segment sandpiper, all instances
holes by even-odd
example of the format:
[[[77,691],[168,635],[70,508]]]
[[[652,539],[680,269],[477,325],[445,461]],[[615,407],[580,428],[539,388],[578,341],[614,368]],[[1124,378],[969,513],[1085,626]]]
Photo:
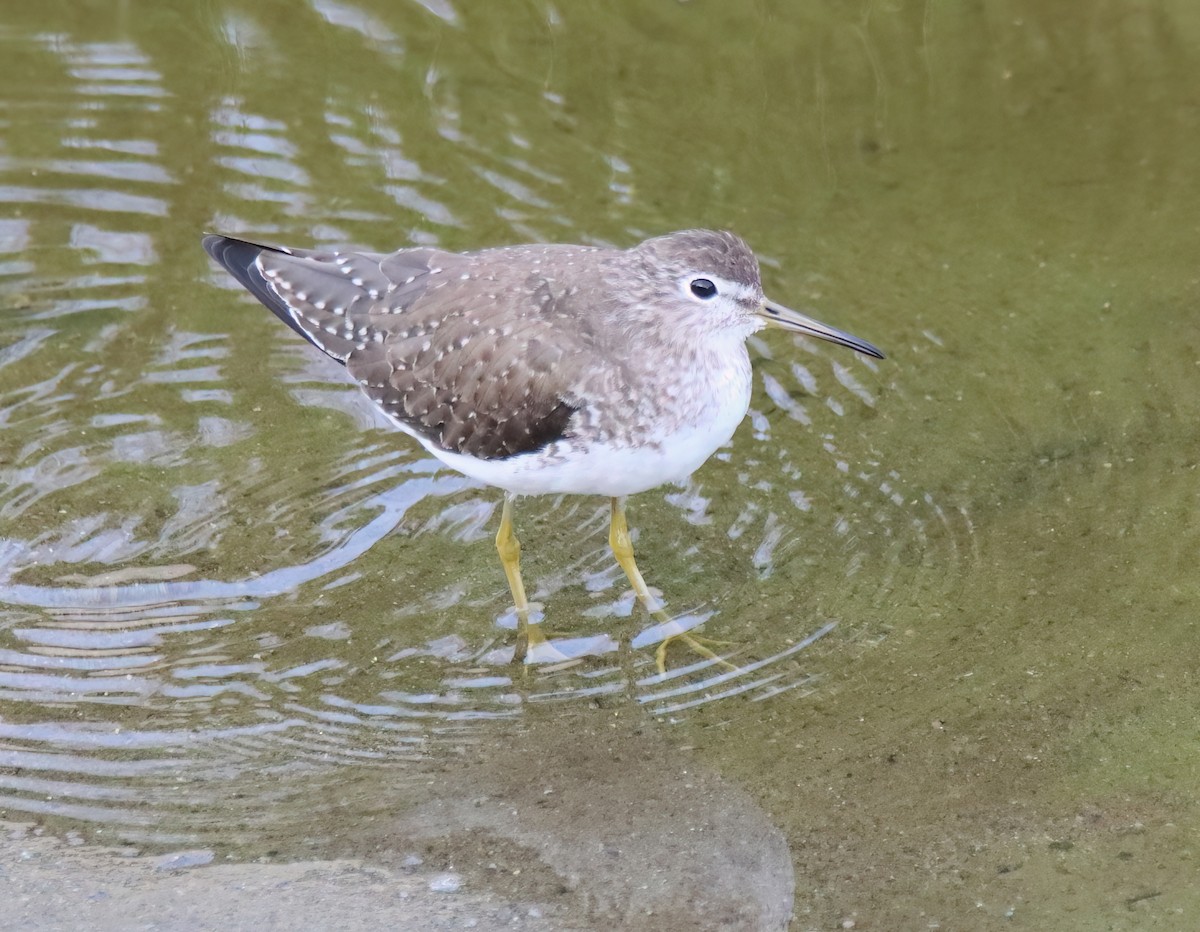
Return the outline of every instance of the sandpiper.
[[[455,253],[431,247],[404,248],[390,254],[298,249],[259,244],[224,235],[206,235],[202,243],[209,254],[296,333],[339,362],[396,426],[444,464],[505,492],[496,544],[519,619],[527,620],[529,607],[519,569],[520,547],[512,523],[514,499],[519,495],[558,493],[601,495],[611,498],[610,547],[638,597],[650,611],[660,611],[634,560],[624,503],[627,496],[686,478],[730,438],[748,410],[752,380],[746,338],[766,326],[780,327],[884,358],[874,345],[765,299],[757,259],[744,241],[728,231],[688,230],[651,238],[627,250],[541,243]]]

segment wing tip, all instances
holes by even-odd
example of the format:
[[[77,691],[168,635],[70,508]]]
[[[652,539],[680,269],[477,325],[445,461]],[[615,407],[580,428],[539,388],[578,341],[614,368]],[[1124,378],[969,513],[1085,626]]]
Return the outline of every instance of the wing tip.
[[[244,287],[249,287],[246,279],[251,276],[251,270],[260,253],[270,248],[256,243],[222,234],[206,233],[202,238],[201,243],[208,255],[235,277]],[[255,271],[257,278],[262,276]]]
[[[202,236],[201,244],[210,257],[220,265],[241,285],[294,331],[311,343],[317,345],[313,339],[296,321],[289,306],[275,291],[262,273],[257,264],[258,257],[264,252],[286,252],[278,248],[222,234],[207,233]]]

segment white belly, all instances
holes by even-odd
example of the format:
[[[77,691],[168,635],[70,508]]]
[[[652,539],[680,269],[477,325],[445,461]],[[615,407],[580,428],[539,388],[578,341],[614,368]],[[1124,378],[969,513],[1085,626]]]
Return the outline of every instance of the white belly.
[[[707,397],[710,402],[693,416],[677,424],[669,434],[655,433],[654,442],[635,444],[602,443],[573,439],[557,442],[540,451],[500,460],[481,460],[438,449],[423,440],[425,447],[442,462],[467,476],[515,494],[587,494],[617,497],[635,494],[663,484],[683,481],[731,437],[748,410],[750,391],[748,364],[745,372],[730,372]]]
[[[555,444],[543,452],[521,455],[504,460],[482,460],[434,449],[429,450],[447,465],[473,478],[515,494],[590,494],[614,497],[630,495],[667,483],[683,481],[732,436],[734,426],[717,431],[712,424],[677,432],[661,446],[616,446],[609,444],[593,444],[585,448],[571,442]]]

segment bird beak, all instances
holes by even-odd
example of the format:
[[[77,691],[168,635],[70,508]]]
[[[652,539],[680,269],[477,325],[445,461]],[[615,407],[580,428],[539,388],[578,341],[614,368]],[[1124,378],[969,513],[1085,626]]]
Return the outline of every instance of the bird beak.
[[[816,320],[798,312],[765,300],[757,313],[768,325],[814,337],[850,348],[864,354],[881,359],[885,358],[884,354],[872,344]]]

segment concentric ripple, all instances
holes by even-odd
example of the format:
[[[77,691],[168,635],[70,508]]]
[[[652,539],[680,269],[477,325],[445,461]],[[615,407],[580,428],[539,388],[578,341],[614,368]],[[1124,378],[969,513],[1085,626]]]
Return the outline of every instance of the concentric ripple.
[[[737,437],[685,486],[646,493],[630,505],[640,565],[666,602],[667,621],[645,613],[606,548],[607,503],[588,499],[524,500],[517,511],[527,580],[545,638],[527,666],[513,666],[514,620],[491,543],[498,496],[444,470],[384,424],[336,366],[316,356],[204,262],[197,237],[207,227],[304,242],[391,248],[410,241],[465,246],[525,238],[628,242],[644,234],[633,194],[642,182],[616,112],[602,141],[579,133],[566,88],[539,88],[537,109],[509,107],[502,89],[481,100],[468,58],[458,73],[410,66],[405,49],[462,26],[466,14],[441,1],[415,5],[419,21],[392,21],[348,3],[315,2],[303,9],[335,47],[396,74],[392,92],[369,100],[337,78],[298,120],[264,60],[297,55],[294,67],[329,58],[326,48],[285,47],[253,10],[231,7],[212,27],[243,75],[199,90],[146,34],[89,42],[62,31],[0,32],[8,62],[37,76],[38,97],[6,104],[0,164],[0,390],[0,809],[74,822],[135,843],[239,845],[305,828],[318,813],[335,813],[361,768],[394,770],[396,793],[472,743],[502,739],[532,704],[626,705],[672,721],[714,704],[732,710],[818,689],[841,637],[885,637],[887,594],[932,550],[948,561],[973,558],[970,518],[889,467],[870,441],[872,421],[902,390],[872,362],[783,338],[753,341],[757,384],[752,410]],[[572,218],[569,205],[589,196],[616,205],[606,229]],[[660,673],[655,646],[685,632],[711,639],[720,662],[673,639]],[[879,618],[846,617],[850,604],[881,606]],[[363,819],[394,804],[381,798],[354,807]],[[581,165],[589,190],[565,179]]]

